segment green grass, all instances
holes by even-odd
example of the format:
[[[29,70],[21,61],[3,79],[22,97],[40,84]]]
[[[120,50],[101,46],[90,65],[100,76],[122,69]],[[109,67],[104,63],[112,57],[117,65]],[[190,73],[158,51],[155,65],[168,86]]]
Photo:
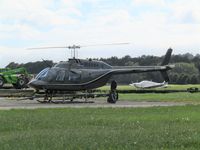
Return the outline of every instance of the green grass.
[[[167,94],[159,93],[146,93],[136,94],[138,93],[124,94],[120,93],[119,96],[119,100],[137,101],[151,101],[172,102],[185,102],[196,103],[200,103],[200,93],[179,92],[178,92],[176,93],[165,93]],[[170,85],[166,88],[156,88],[159,90],[185,90],[188,88],[192,87],[196,87],[200,89],[200,85]],[[125,85],[121,85],[116,89],[121,90],[131,90],[135,89],[134,87]],[[109,91],[110,89],[110,87],[109,86],[105,86],[98,89],[105,91]]]
[[[165,107],[124,109],[126,108],[97,108],[99,109],[92,108],[72,109],[68,108],[64,109],[48,109],[26,110],[20,110],[0,111],[0,149],[7,150],[13,150],[18,149],[22,150],[43,149],[57,150],[68,149],[118,149],[118,150],[125,149],[200,149],[200,106],[184,106],[182,107]]]
[[[24,150],[53,149],[51,150],[60,149],[107,149],[157,149],[200,149],[200,105],[196,106],[168,107],[140,108],[90,108],[74,109],[70,108],[62,109],[47,109],[25,110],[20,110],[0,111],[0,150],[13,150],[17,149]],[[200,99],[200,93],[181,93],[159,94],[149,93],[151,94],[120,94],[120,100],[143,101],[167,101],[186,102],[199,103]],[[194,87],[194,85],[186,85],[182,86],[174,85],[170,89],[186,89],[190,87]],[[123,89],[128,90],[134,88],[129,86],[119,86],[119,89]],[[109,90],[108,86],[101,88]],[[195,87],[200,87],[199,85],[195,85]]]
[[[193,84],[181,85],[175,85],[171,84],[166,88],[154,88],[157,90],[185,90],[191,87],[196,87],[200,89],[200,85],[199,84],[195,85],[194,84],[192,85]],[[136,88],[132,86],[128,85],[120,85],[116,88],[119,90],[135,90]],[[110,90],[110,86],[104,86],[98,89],[102,90]]]
[[[182,93],[172,93],[164,94],[152,93],[138,94],[132,93],[134,94],[119,94],[119,100],[123,100],[136,101],[151,101],[158,102],[156,101],[167,102],[187,102],[196,103],[200,103],[200,93],[188,93],[186,92],[184,93],[180,92]]]

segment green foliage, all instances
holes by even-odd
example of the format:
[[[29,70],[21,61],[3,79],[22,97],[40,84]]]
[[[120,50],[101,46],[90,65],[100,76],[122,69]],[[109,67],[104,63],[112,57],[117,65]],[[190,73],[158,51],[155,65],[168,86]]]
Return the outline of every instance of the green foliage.
[[[27,71],[32,74],[36,74],[40,72],[42,70],[47,67],[52,66],[54,65],[53,61],[47,60],[43,61],[31,62],[24,64],[20,64],[12,62],[5,67],[16,69],[14,68],[22,67],[26,68]]]
[[[190,81],[191,84],[196,84],[200,82],[199,77],[198,75],[192,75]]]
[[[72,109],[68,108],[62,109],[47,109],[25,110],[20,110],[0,111],[0,145],[2,150],[13,150],[17,149],[24,150],[31,150],[46,149],[53,150],[57,149],[61,150],[68,149],[103,149],[119,149],[117,150],[126,149],[186,149],[200,149],[200,106],[186,106],[182,107],[168,107],[146,108],[126,108],[128,109],[120,108],[97,108]]]
[[[198,74],[199,74],[199,70],[196,68],[194,63],[176,63],[175,65],[176,67],[172,70],[170,72],[170,76],[172,80],[172,83],[183,84],[195,84],[199,83]]]
[[[184,73],[184,75],[198,74],[199,73],[197,68],[195,67],[194,63],[177,63],[176,62],[175,67],[171,72],[176,72],[174,73],[180,74]]]

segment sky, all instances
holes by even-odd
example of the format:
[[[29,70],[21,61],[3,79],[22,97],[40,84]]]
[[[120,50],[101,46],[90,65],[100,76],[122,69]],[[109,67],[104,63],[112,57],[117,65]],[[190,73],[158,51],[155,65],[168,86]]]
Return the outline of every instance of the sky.
[[[113,56],[121,57],[128,55],[135,57],[143,55],[154,55],[159,56],[164,55],[166,51],[169,47],[173,48],[175,54],[191,53],[195,55],[199,53],[200,41],[200,0],[110,0],[0,0],[0,67],[4,67],[11,62],[24,63],[32,61],[40,61],[44,59],[52,60],[56,62],[63,60],[67,60],[71,55],[69,49],[28,50],[26,48],[48,46],[69,46],[74,44],[79,45],[107,44],[112,43],[131,43],[128,45],[97,46],[95,47],[84,47],[78,50],[78,58],[105,58]]]

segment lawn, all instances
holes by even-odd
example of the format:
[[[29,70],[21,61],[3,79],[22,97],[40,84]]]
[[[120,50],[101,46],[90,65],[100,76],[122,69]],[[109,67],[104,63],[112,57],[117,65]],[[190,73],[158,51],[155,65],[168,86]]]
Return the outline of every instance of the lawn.
[[[174,93],[165,93],[167,94],[161,93],[143,93],[139,94],[135,93],[125,94],[119,93],[119,100],[139,101],[160,101],[177,102],[187,102],[196,103],[200,103],[200,94],[199,92],[197,93],[181,92],[178,92]],[[157,88],[154,90],[185,90],[188,88],[193,87],[197,87],[200,91],[200,85],[170,85],[166,88]],[[135,88],[130,86],[124,85],[120,85],[119,87],[118,85],[118,90],[135,90]],[[98,89],[105,91],[109,91],[110,87],[109,86],[105,86]]]
[[[195,87],[199,88],[200,91],[200,85],[198,84],[194,84],[180,85],[169,84],[167,88],[153,88],[156,90],[187,90],[188,88]],[[136,90],[136,88],[132,86],[128,85],[120,85],[116,88],[119,90]],[[110,90],[110,86],[104,86],[98,89],[102,90],[106,90],[104,91]]]
[[[194,104],[200,103],[200,93],[194,93],[182,92],[180,93],[173,93],[163,94],[153,93],[137,94],[134,93],[130,94],[119,94],[119,100],[123,100],[136,101],[144,101],[165,102],[183,102],[196,103]]]
[[[84,108],[74,109],[70,108],[62,109],[46,109],[24,110],[18,110],[0,111],[0,149],[11,150],[19,149],[22,150],[48,149],[52,150],[77,149],[119,149],[117,150],[126,149],[200,149],[200,106],[184,106],[182,107],[170,107],[136,108],[132,109],[130,108]]]

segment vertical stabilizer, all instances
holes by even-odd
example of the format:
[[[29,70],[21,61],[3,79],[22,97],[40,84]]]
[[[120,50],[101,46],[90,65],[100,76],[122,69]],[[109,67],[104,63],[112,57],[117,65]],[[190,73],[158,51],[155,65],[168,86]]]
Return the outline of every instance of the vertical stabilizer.
[[[163,66],[168,65],[170,60],[171,56],[173,50],[170,48],[169,48],[167,52],[161,65]]]

